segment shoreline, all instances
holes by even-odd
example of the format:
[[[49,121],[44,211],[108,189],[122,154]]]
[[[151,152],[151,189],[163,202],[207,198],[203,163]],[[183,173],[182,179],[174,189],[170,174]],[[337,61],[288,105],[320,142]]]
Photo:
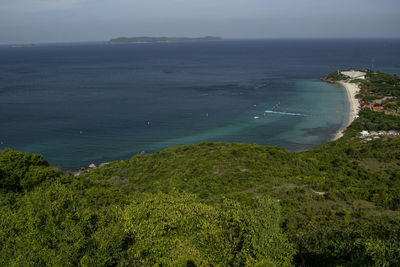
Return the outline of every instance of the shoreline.
[[[336,83],[342,86],[345,90],[349,105],[349,110],[348,114],[347,123],[338,130],[335,135],[330,141],[335,141],[339,139],[343,136],[346,129],[348,128],[358,115],[361,106],[356,96],[360,90],[357,83],[352,83],[348,82],[341,80],[343,81],[331,82],[329,83]],[[70,170],[74,176],[79,176],[81,173],[95,169],[103,167],[103,166],[114,162],[116,161],[110,161],[112,162],[107,162],[99,164],[99,166],[89,167],[82,169],[82,167],[74,170]],[[328,80],[324,82],[329,82]]]
[[[336,134],[332,141],[334,141],[340,138],[344,135],[344,131],[348,128],[358,115],[360,108],[360,104],[356,96],[357,95],[359,91],[358,84],[354,83],[351,83],[343,81],[338,81],[337,83],[341,85],[341,86],[345,88],[347,97],[349,103],[349,107],[348,118],[347,122]]]

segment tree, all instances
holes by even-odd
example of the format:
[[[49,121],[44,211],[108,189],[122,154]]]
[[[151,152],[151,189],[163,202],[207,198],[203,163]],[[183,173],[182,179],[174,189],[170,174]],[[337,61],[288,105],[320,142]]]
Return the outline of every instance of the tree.
[[[174,193],[170,195],[162,194],[151,195],[145,194],[144,198],[127,206],[123,216],[125,231],[131,235],[131,239],[136,241],[128,248],[128,261],[136,265],[151,265],[155,264],[168,265],[186,265],[191,263],[198,265],[208,264],[215,265],[248,265],[267,264],[283,266],[290,265],[294,252],[294,248],[280,231],[279,226],[279,206],[267,197],[259,200],[254,210],[249,210],[242,207],[237,202],[225,199],[219,204],[215,206],[210,206],[197,201],[194,195],[183,193]]]
[[[6,190],[17,191],[21,189],[30,189],[34,186],[46,180],[55,178],[63,174],[58,169],[47,167],[50,165],[44,159],[42,155],[35,154],[31,155],[27,153],[17,152],[12,149],[4,149],[0,155],[0,187]]]

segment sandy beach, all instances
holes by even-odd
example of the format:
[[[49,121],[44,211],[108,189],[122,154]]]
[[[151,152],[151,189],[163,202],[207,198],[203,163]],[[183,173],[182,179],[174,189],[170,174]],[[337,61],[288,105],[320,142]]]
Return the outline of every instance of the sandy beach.
[[[360,109],[360,105],[358,100],[355,95],[359,92],[358,84],[354,83],[350,83],[342,81],[339,82],[339,84],[343,86],[346,90],[347,95],[349,102],[349,108],[348,121],[346,125],[341,129],[338,131],[333,140],[336,140],[342,137],[345,130],[354,120],[358,115]]]

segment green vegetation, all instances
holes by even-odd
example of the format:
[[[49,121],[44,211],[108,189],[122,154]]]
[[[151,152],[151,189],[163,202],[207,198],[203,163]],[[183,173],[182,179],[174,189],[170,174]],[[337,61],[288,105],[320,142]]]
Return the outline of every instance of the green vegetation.
[[[387,114],[380,112],[374,112],[365,108],[364,110],[360,111],[360,119],[354,122],[353,128],[360,130],[374,130],[372,131],[381,130],[400,130],[400,120],[399,116],[396,116],[392,114]]]
[[[199,41],[218,41],[222,39],[219,37],[210,36],[206,36],[206,37],[195,38],[181,37],[121,37],[113,39],[112,39],[106,43],[112,44],[133,43],[144,43],[165,42],[178,42]]]
[[[400,97],[400,78],[395,75],[391,75],[379,72],[371,71],[367,71],[367,80],[366,84],[371,87],[371,88],[378,96],[382,96],[383,97],[387,95],[390,95],[396,97]]]
[[[348,78],[342,74],[340,70],[339,70],[337,71],[336,71],[327,75],[324,79],[326,79],[328,81],[333,81],[331,82],[345,80]]]
[[[327,76],[321,79],[327,82],[337,82],[343,80],[350,82],[359,84],[360,91],[358,95],[363,109],[369,111],[374,111],[383,112],[387,115],[398,116],[400,115],[400,78],[395,75],[391,75],[371,70],[363,70],[366,74],[364,79],[350,79],[341,73],[341,71],[337,71],[327,75]],[[375,116],[370,114],[364,114],[368,116]],[[383,119],[382,115],[379,119]]]
[[[41,156],[17,152],[10,149],[4,150],[0,155],[0,265],[99,265],[103,266],[126,265],[173,265],[202,266],[206,265],[259,266],[400,266],[400,137],[387,136],[364,143],[358,136],[361,130],[399,130],[400,116],[364,109],[342,138],[303,152],[290,152],[284,149],[250,144],[211,143],[174,147],[149,155],[139,155],[127,160],[112,163],[76,176],[51,168]],[[394,96],[397,89],[390,89],[389,93]]]
[[[372,71],[367,71],[366,80],[360,81],[360,89],[359,97],[363,105],[363,110],[371,110],[383,112],[387,115],[394,116],[400,116],[400,77],[390,75],[383,73]]]

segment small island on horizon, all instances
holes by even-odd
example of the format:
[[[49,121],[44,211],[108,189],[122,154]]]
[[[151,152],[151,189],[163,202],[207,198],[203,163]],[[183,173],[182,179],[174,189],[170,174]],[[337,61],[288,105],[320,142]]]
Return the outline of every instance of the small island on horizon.
[[[134,43],[149,43],[170,42],[181,42],[202,41],[219,41],[223,39],[221,37],[213,36],[207,36],[205,37],[190,38],[188,37],[120,37],[112,39],[106,42],[108,44],[115,44]]]

